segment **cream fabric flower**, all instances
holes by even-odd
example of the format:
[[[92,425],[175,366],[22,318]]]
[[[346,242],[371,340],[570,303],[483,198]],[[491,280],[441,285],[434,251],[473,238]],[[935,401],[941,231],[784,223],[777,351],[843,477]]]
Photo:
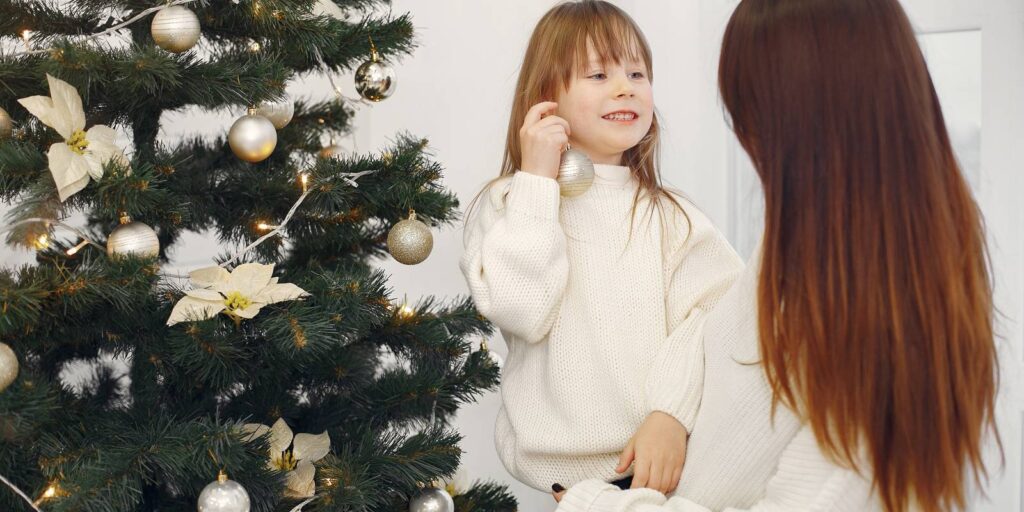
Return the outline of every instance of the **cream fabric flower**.
[[[274,264],[247,263],[238,266],[231,272],[217,266],[200,269],[190,272],[190,279],[195,288],[187,292],[174,307],[167,322],[169,326],[183,321],[208,319],[223,312],[237,322],[243,318],[252,319],[264,305],[290,300],[310,295],[305,291],[296,285],[288,283],[278,283],[278,279],[272,277]]]
[[[116,134],[109,126],[96,125],[85,132],[85,117],[80,96],[70,84],[47,74],[51,97],[35,96],[19,99],[19,103],[46,125],[56,130],[65,140],[51,145],[47,154],[49,168],[53,176],[62,202],[85,187],[91,178],[99,180],[103,174],[103,166],[114,157],[127,166],[127,161],[122,152],[114,143]]]
[[[270,432],[269,468],[287,472],[286,495],[299,498],[307,498],[315,495],[315,467],[313,463],[320,460],[330,452],[330,437],[326,431],[318,435],[301,433],[293,437],[293,433],[283,419],[278,419],[272,427],[252,423],[243,425],[243,431],[250,434],[248,440]]]
[[[467,493],[471,487],[468,475],[464,468],[460,467],[450,479],[442,478],[435,479],[433,483],[434,487],[443,489],[453,497]]]

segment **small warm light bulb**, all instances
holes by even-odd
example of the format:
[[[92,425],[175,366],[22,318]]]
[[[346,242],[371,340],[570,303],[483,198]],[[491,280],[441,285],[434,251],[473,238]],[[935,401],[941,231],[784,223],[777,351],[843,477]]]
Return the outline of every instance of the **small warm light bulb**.
[[[33,502],[34,507],[39,507],[42,502],[46,500],[51,499],[57,496],[59,491],[56,483],[51,483],[47,488],[41,495],[38,499]]]
[[[300,175],[300,181],[302,188],[304,192],[307,191],[308,183],[308,179],[309,179],[307,174],[304,173]]]
[[[262,231],[265,231],[273,229],[277,226],[269,224],[265,222],[258,222],[256,228]]]
[[[30,40],[34,33],[34,31],[27,29],[26,29],[21,32],[21,36],[23,40],[27,43]]]
[[[34,245],[37,250],[41,250],[45,249],[49,247],[49,235],[44,233],[37,238],[34,242]]]
[[[400,308],[399,307],[399,312],[402,316],[407,317],[413,316],[415,310],[406,304],[402,304]]]
[[[74,255],[87,245],[89,242],[88,240],[84,240],[80,242],[80,243],[66,251],[67,255],[71,256]]]
[[[254,41],[250,43],[249,48],[250,52],[254,53],[258,53],[261,49],[261,45],[258,41]]]

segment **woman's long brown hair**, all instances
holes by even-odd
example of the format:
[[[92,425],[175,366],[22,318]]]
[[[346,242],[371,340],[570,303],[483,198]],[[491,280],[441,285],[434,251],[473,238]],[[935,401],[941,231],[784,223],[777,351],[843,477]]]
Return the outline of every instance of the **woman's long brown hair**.
[[[763,366],[777,402],[795,409],[812,427],[822,448],[837,461],[869,472],[886,510],[902,512],[916,506],[929,511],[964,507],[968,478],[979,484],[987,476],[981,448],[988,431],[999,441],[992,416],[999,377],[993,332],[993,304],[983,221],[952,151],[939,102],[912,27],[897,0],[741,0],[725,31],[719,70],[720,92],[736,135],[753,162],[764,188],[766,213],[758,297],[760,345]]]

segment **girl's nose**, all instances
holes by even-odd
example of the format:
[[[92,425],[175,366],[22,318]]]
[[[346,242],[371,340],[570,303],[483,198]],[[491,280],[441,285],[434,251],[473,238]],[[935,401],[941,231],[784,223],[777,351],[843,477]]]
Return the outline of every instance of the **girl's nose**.
[[[626,75],[618,78],[615,85],[616,89],[616,98],[633,97],[635,93],[634,85],[631,82]]]

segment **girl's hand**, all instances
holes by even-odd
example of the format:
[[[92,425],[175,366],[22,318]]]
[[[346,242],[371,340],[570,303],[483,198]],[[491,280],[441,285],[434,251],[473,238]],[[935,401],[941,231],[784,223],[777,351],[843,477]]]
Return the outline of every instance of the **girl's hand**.
[[[521,171],[554,179],[558,173],[562,151],[568,142],[571,131],[568,122],[564,119],[551,114],[557,107],[557,102],[542,102],[532,106],[527,113],[523,124],[519,132],[522,153],[521,158],[522,166]]]
[[[616,471],[623,474],[635,458],[635,468],[631,489],[647,487],[668,495],[677,488],[685,458],[688,434],[682,424],[670,415],[660,411],[655,411],[650,414],[627,445],[620,458]]]

